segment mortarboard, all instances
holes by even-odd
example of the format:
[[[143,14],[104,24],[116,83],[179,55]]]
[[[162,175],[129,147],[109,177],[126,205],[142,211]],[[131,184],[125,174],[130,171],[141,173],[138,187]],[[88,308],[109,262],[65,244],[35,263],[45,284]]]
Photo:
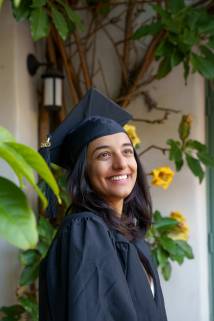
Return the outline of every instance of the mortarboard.
[[[93,88],[88,90],[86,94],[68,115],[62,123],[57,128],[54,132],[48,135],[47,142],[43,143],[39,151],[45,159],[49,165],[53,163],[67,169],[72,169],[83,147],[96,138],[121,132],[125,132],[122,126],[126,124],[132,117],[129,113],[124,110],[117,104],[102,94],[96,89]],[[47,211],[49,217],[54,217],[56,213],[53,198],[54,196],[48,187],[47,196],[49,203]]]
[[[49,164],[54,163],[62,167],[71,169],[83,147],[96,138],[120,132],[124,132],[123,126],[133,117],[129,113],[125,111],[118,105],[110,99],[106,97],[96,89],[93,88],[88,90],[86,94],[53,133],[49,134],[48,137],[47,142],[41,145],[40,152]]]

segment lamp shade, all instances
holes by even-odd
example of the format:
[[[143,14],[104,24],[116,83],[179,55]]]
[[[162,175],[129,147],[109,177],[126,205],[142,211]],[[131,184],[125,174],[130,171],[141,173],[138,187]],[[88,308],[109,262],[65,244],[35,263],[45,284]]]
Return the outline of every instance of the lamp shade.
[[[43,105],[50,110],[59,110],[62,105],[62,79],[64,78],[63,74],[54,68],[49,69],[41,76],[44,80],[44,98]]]

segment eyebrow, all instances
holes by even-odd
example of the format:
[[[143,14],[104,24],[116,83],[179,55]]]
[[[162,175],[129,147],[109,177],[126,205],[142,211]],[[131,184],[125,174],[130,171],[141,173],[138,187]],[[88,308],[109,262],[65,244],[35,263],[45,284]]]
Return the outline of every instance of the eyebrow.
[[[93,154],[98,150],[106,148],[111,148],[111,146],[109,145],[102,145],[97,147],[93,150],[92,154]],[[133,148],[132,144],[130,143],[124,143],[124,145],[123,143],[121,147],[125,147],[128,146]]]

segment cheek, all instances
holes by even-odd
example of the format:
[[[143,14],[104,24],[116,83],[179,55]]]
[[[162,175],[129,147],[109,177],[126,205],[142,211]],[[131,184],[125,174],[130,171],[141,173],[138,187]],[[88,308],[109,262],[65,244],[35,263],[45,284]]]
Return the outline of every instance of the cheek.
[[[95,163],[93,165],[88,167],[88,175],[91,185],[95,187],[101,183],[103,179],[107,176],[107,170],[106,166],[103,166],[103,164]]]

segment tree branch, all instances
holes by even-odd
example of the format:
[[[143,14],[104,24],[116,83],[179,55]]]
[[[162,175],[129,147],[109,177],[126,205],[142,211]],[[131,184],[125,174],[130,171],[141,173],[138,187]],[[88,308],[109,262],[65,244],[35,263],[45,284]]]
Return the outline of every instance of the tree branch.
[[[150,146],[144,150],[140,153],[137,155],[140,157],[147,152],[152,149],[156,149],[162,151],[162,152],[165,156],[166,152],[167,152],[171,149],[167,148],[164,148],[154,145],[152,145]]]
[[[89,89],[92,85],[91,78],[90,78],[88,66],[86,57],[84,48],[80,41],[80,38],[78,32],[74,32],[74,37],[78,51],[80,59],[80,63],[83,74],[84,80],[85,80],[86,88]]]

